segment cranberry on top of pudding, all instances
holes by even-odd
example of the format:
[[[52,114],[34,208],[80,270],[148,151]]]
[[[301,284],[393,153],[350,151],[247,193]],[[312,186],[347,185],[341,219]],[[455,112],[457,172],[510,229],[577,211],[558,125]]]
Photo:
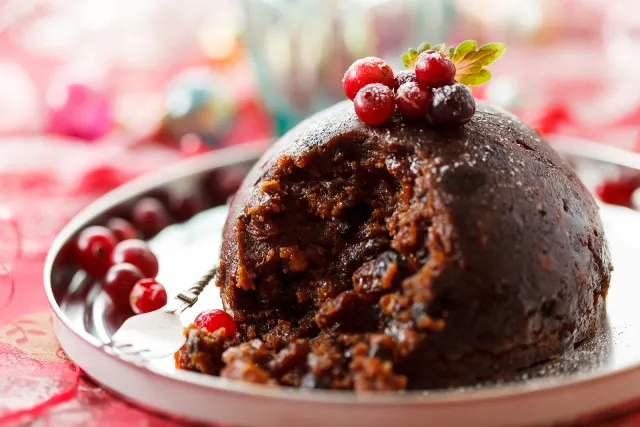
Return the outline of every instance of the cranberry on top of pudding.
[[[211,331],[194,324],[186,328],[187,343],[176,355],[177,367],[245,381],[308,388],[371,390],[423,389],[468,384],[484,377],[502,375],[552,357],[593,334],[603,321],[611,264],[596,204],[574,173],[538,134],[510,113],[474,99],[466,85],[486,81],[487,75],[474,59],[490,63],[505,50],[502,45],[481,46],[467,40],[448,53],[441,47],[424,46],[407,54],[404,62],[417,70],[393,74],[399,85],[387,81],[391,73],[369,71],[356,92],[357,69],[345,77],[345,91],[356,96],[309,118],[280,139],[253,168],[232,201],[224,232],[217,281],[226,311],[234,318],[237,333],[230,337],[223,328]],[[383,121],[391,99],[397,107]],[[427,85],[422,72],[432,74]]]

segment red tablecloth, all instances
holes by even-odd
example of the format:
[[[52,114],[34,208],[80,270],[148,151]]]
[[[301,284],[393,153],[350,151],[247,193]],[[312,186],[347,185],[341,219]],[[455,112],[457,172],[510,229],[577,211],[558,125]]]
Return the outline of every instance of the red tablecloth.
[[[52,327],[51,311],[44,292],[42,274],[45,255],[57,232],[80,210],[100,195],[138,175],[160,168],[184,157],[177,149],[158,145],[133,146],[120,134],[94,144],[47,136],[13,137],[0,140],[0,258],[0,319],[0,425],[75,426],[171,426],[179,424],[135,408],[109,394],[83,376],[60,348]],[[225,140],[224,144],[261,139],[270,133],[270,120],[261,107],[249,99],[241,104],[242,114],[237,117],[234,128]],[[20,258],[10,266],[7,275],[4,265],[16,247],[16,239],[9,214],[19,229],[21,250]]]
[[[52,328],[51,313],[45,296],[41,278],[45,254],[57,231],[79,210],[110,187],[147,170],[154,169],[179,158],[179,153],[169,149],[154,149],[128,150],[116,144],[91,147],[79,143],[48,138],[45,145],[37,138],[18,138],[0,142],[1,162],[9,156],[22,164],[4,165],[0,178],[0,206],[11,211],[19,224],[23,252],[20,259],[11,268],[10,276],[6,274],[0,275],[0,424],[13,425],[107,426],[114,425],[140,425],[167,426],[176,424],[136,409],[110,395],[82,376],[60,348]],[[112,165],[116,172],[112,181],[98,186],[86,173],[99,167],[108,173]],[[13,245],[13,236],[5,230],[5,223],[1,223],[0,244]],[[89,159],[102,159],[99,164]],[[104,156],[94,156],[100,150]]]
[[[5,274],[0,267],[0,425],[69,426],[171,426],[179,424],[135,408],[106,392],[83,376],[60,349],[52,328],[51,313],[44,293],[41,276],[45,254],[55,235],[72,216],[102,193],[135,176],[178,160],[181,156],[177,150],[155,146],[132,149],[117,134],[110,139],[93,145],[49,137],[14,137],[0,141],[0,257],[4,247],[12,247],[15,241],[2,218],[7,211],[13,214],[21,233],[22,254],[18,262],[11,266],[11,275]],[[599,127],[599,134],[584,126],[578,126],[561,103],[555,108],[529,118],[545,131],[563,130],[570,134],[602,136],[614,130],[621,135],[618,140],[607,138],[608,142],[624,141],[628,146],[636,140],[623,132],[637,135],[637,110],[628,113],[620,120],[630,126]],[[614,410],[593,420],[583,420],[578,425],[640,426],[640,401]],[[269,128],[264,116],[249,103],[241,117],[248,122],[237,124],[238,133],[232,133],[229,143],[263,136]]]
[[[82,375],[61,350],[52,329],[51,314],[43,289],[41,276],[45,254],[57,231],[80,209],[111,186],[119,185],[119,181],[177,160],[180,156],[176,151],[161,148],[129,150],[116,143],[89,147],[77,142],[48,138],[45,145],[37,138],[17,138],[0,142],[0,151],[22,159],[22,165],[4,166],[5,173],[0,173],[0,207],[9,208],[18,220],[24,251],[20,259],[11,269],[11,275],[0,275],[0,424],[46,426],[176,426],[180,424],[136,408],[109,394]],[[610,413],[604,420],[583,422],[579,425],[640,426],[640,416],[632,413],[640,404],[631,404]],[[117,173],[104,185],[99,185],[87,174],[99,166],[108,171],[111,165]],[[89,159],[102,159],[99,164]],[[78,162],[85,156],[87,161]]]

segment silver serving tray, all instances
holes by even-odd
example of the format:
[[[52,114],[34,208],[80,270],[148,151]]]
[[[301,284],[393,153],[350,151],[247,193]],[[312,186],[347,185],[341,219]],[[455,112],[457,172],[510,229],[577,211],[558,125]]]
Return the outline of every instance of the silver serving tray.
[[[637,306],[640,299],[640,263],[635,259],[640,250],[640,217],[634,210],[603,205],[601,212],[615,267],[610,293],[607,302],[607,326],[594,337],[558,359],[537,365],[498,382],[485,382],[463,389],[357,395],[349,392],[300,390],[252,385],[174,369],[172,358],[134,364],[101,350],[101,344],[107,341],[124,319],[111,309],[108,299],[100,292],[99,285],[89,280],[69,261],[68,249],[74,236],[87,225],[100,224],[112,215],[126,215],[134,201],[146,195],[164,197],[167,193],[197,188],[210,194],[210,208],[185,223],[170,226],[149,242],[160,261],[159,281],[164,284],[171,296],[193,283],[217,261],[221,230],[226,214],[225,200],[234,190],[231,177],[243,175],[267,147],[268,143],[255,143],[225,149],[181,163],[138,179],[104,196],[76,216],[57,237],[47,257],[44,273],[45,288],[54,313],[54,324],[59,341],[69,357],[100,384],[140,406],[191,420],[257,427],[314,426],[468,426],[498,426],[535,425],[575,421],[640,397],[640,310]],[[640,156],[595,144],[556,138],[554,146],[570,163],[590,189],[607,174],[640,171]],[[208,288],[196,306],[182,314],[186,325],[202,309],[221,306],[216,288]]]

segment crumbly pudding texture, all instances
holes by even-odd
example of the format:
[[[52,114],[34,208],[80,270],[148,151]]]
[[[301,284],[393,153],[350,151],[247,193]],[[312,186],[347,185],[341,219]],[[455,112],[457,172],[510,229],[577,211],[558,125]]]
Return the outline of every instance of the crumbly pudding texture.
[[[187,343],[175,356],[179,368],[251,382],[308,388],[376,390],[424,389],[468,384],[480,378],[501,376],[554,356],[593,334],[604,319],[604,301],[612,269],[596,204],[575,175],[539,136],[513,116],[481,102],[468,124],[456,129],[435,129],[397,114],[380,126],[367,126],[358,120],[349,101],[314,116],[283,137],[254,168],[231,203],[217,277],[226,310],[234,317],[239,333],[227,339],[221,331],[210,333],[193,325],[186,329]]]

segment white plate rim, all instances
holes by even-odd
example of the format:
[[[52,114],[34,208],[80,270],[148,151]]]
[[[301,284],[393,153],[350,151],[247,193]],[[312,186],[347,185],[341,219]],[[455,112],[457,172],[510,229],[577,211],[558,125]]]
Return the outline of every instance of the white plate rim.
[[[544,398],[551,390],[555,396],[574,394],[579,388],[584,393],[595,386],[601,391],[607,381],[616,383],[607,388],[623,390],[614,395],[601,396],[601,405],[593,406],[593,412],[624,402],[640,395],[640,362],[609,373],[584,374],[569,378],[551,378],[536,380],[521,384],[461,392],[448,390],[423,392],[360,394],[332,391],[303,391],[254,385],[188,372],[182,372],[172,375],[150,366],[136,366],[100,349],[102,343],[85,331],[77,330],[71,325],[54,298],[51,282],[54,261],[59,251],[72,235],[89,220],[110,207],[142,191],[185,176],[185,171],[193,173],[249,158],[246,153],[263,148],[266,144],[261,142],[256,144],[241,145],[219,150],[213,153],[185,161],[137,179],[107,194],[90,205],[77,215],[57,236],[45,260],[44,277],[45,291],[55,317],[54,324],[63,349],[84,369],[81,359],[86,363],[85,357],[76,350],[86,343],[92,357],[99,357],[105,363],[134,372],[138,376],[151,376],[154,381],[160,381],[171,387],[187,384],[199,392],[226,392],[236,397],[253,398],[259,397],[273,400],[277,403],[306,403],[364,407],[420,407],[435,410],[439,408],[455,408],[461,405],[490,407],[504,404],[506,398],[512,403],[522,399],[527,399],[532,402]],[[564,152],[640,170],[640,155],[611,147],[566,138],[560,140],[553,146]],[[139,398],[116,386],[111,389],[138,402]],[[88,374],[103,383],[99,374],[86,370]],[[211,421],[211,418],[192,415],[197,419]],[[162,411],[164,406],[157,407],[151,401],[150,406]],[[188,418],[190,414],[177,413]]]

